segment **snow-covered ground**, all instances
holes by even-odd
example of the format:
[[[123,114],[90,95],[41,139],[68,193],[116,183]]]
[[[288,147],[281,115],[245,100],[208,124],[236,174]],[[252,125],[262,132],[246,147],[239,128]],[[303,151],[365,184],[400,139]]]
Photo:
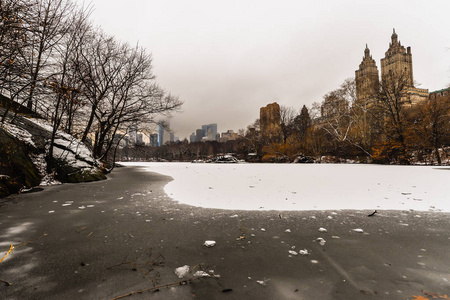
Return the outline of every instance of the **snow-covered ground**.
[[[381,209],[432,211],[450,212],[450,169],[446,167],[416,166],[347,165],[341,164],[202,164],[180,163],[123,163],[124,165],[145,167],[145,170],[170,176],[175,179],[165,186],[166,193],[175,200],[185,204],[209,208],[251,210],[328,210],[351,209]]]

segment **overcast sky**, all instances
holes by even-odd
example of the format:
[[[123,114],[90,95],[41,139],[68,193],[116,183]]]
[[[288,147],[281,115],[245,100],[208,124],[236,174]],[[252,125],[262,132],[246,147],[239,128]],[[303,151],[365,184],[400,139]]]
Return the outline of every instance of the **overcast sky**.
[[[430,1],[310,1],[225,0],[221,1],[207,0],[91,0],[94,10],[91,19],[108,33],[133,44],[138,43],[152,53],[154,70],[159,85],[184,101],[183,112],[171,119],[171,127],[179,138],[187,137],[203,124],[218,123],[218,132],[244,128],[258,118],[260,107],[276,101],[281,105],[291,106],[298,110],[304,105],[310,107],[312,103],[322,101],[324,94],[338,87],[346,78],[353,77],[361,61],[367,43],[380,71],[380,61],[388,47],[394,27],[402,45],[412,47],[414,79],[423,87],[433,91],[447,87],[450,83],[450,0]]]

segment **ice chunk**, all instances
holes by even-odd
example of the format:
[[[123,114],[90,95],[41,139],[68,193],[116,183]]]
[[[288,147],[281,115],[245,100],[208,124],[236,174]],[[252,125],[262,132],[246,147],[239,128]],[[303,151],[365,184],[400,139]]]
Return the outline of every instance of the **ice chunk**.
[[[208,247],[212,247],[215,246],[216,242],[217,241],[208,240],[204,242],[204,246]]]
[[[323,238],[320,237],[316,239],[319,243],[322,247],[323,246],[327,243],[326,242]]]
[[[299,254],[295,251],[291,250],[287,251],[289,252],[289,254],[296,256]]]
[[[285,232],[287,233],[291,233],[291,230],[290,229],[286,229]]]
[[[319,227],[319,232],[327,232],[327,229],[321,227],[320,229]]]
[[[186,276],[189,272],[189,267],[188,265],[184,265],[184,266],[176,268],[174,271],[176,275],[180,278],[182,278]]]
[[[264,232],[265,231],[267,231],[263,228],[259,229]]]
[[[319,262],[316,260],[311,260],[311,263],[316,264]]]
[[[304,256],[305,255],[309,255],[310,254],[307,249],[302,249],[304,250],[300,250],[299,253],[299,254]]]
[[[355,228],[357,229],[353,229],[353,231],[359,233],[363,233],[364,232],[363,229],[359,228]]]
[[[198,271],[193,274],[193,275],[195,278],[204,277],[210,277],[211,275],[203,271]]]
[[[269,279],[265,279],[265,280],[256,281],[257,283],[263,286],[267,286],[267,281],[268,283]]]

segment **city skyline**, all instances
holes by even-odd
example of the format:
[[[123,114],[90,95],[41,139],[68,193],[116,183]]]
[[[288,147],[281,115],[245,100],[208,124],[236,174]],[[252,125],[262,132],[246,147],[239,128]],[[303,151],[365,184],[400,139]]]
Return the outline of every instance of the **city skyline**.
[[[396,29],[402,44],[411,46],[414,59],[414,79],[419,83],[418,87],[427,89],[431,92],[447,87],[450,82],[450,38],[446,31],[450,24],[446,14],[450,8],[448,1],[435,1],[430,4],[417,1],[379,1],[375,3],[341,1],[330,3],[312,3],[300,1],[286,1],[281,4],[268,1],[260,1],[254,5],[250,1],[221,3],[209,1],[197,1],[192,3],[153,1],[133,1],[124,6],[120,1],[92,0],[95,9],[92,16],[94,23],[121,40],[134,44],[138,42],[152,53],[154,70],[158,84],[185,102],[182,108],[183,112],[174,116],[171,122],[172,128],[181,139],[188,138],[198,123],[203,124],[218,123],[220,132],[245,128],[258,117],[259,108],[277,100],[280,105],[291,106],[298,110],[304,105],[311,107],[312,102],[321,102],[325,94],[337,88],[347,78],[352,77],[360,62],[367,43],[374,58],[382,58],[389,44],[392,28]]]

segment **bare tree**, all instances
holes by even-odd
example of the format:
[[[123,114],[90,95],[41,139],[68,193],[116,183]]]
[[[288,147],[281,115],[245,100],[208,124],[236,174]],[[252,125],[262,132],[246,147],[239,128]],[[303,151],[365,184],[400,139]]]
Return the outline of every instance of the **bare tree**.
[[[440,152],[440,148],[450,143],[450,96],[446,96],[441,98],[434,98],[422,103],[417,104],[417,106],[412,108],[409,124],[410,129],[407,135],[408,144],[419,145],[424,149],[432,149],[434,152],[439,166],[442,164]]]
[[[292,107],[288,107],[284,105],[280,106],[280,124],[284,145],[287,141],[289,137],[293,134],[294,130],[294,120],[296,116],[296,110]]]
[[[50,119],[52,126],[52,131],[47,154],[47,166],[48,172],[51,172],[53,167],[53,148],[57,130],[60,129],[64,117],[69,120],[73,119],[74,105],[78,100],[81,82],[77,77],[77,71],[79,54],[80,50],[86,42],[85,37],[90,30],[90,25],[87,19],[89,15],[89,8],[77,10],[73,12],[63,25],[69,28],[56,46],[54,50],[57,54],[55,58],[54,69],[54,73],[49,78],[45,80],[45,85],[49,85],[50,89],[52,93],[49,95],[52,100],[47,101],[50,113]]]
[[[27,74],[30,82],[27,99],[27,107],[35,111],[41,107],[37,105],[36,92],[41,93],[45,91],[44,83],[46,78],[50,77],[55,73],[54,62],[55,49],[69,29],[69,25],[66,21],[73,11],[74,7],[72,3],[68,0],[31,0],[35,2],[34,8],[29,16],[28,33],[29,44],[25,51],[22,59],[26,62],[28,71]]]
[[[408,96],[408,88],[410,87],[407,76],[404,72],[398,74],[391,72],[382,78],[382,81],[380,85],[380,91],[376,100],[376,106],[377,118],[383,122],[383,126],[381,126],[384,138],[388,145],[386,150],[391,152],[390,156],[395,159],[404,164],[409,164],[409,158],[410,154],[407,150],[406,139],[405,141],[406,136],[408,113],[407,108],[411,106],[411,102]]]
[[[33,4],[23,0],[1,0],[0,3],[0,94],[7,97],[3,98],[6,109],[1,121],[4,122],[11,107],[18,98],[28,87],[28,83],[23,75],[26,71],[26,66],[21,58],[25,48],[28,44],[27,19],[31,10],[33,9]]]
[[[361,133],[361,130],[369,130],[365,127],[360,127],[365,120],[365,116],[360,115],[361,111],[357,109],[358,103],[356,100],[356,85],[353,77],[345,80],[339,88],[325,95],[324,100],[321,105],[321,117],[318,126],[322,128],[328,135],[333,140],[340,144],[343,144],[351,147],[355,147],[361,151],[366,155],[370,157],[371,156],[369,143],[365,143],[361,136],[366,137],[367,133]]]

